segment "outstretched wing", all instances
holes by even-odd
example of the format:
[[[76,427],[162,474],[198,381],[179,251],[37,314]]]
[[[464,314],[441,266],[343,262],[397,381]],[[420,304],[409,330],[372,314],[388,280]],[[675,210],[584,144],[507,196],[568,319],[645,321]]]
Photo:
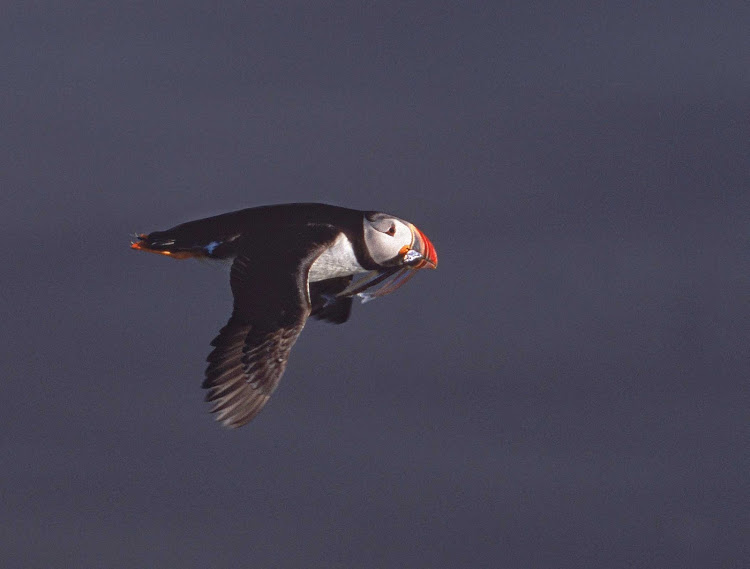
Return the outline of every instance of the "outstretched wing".
[[[207,358],[208,364],[203,387],[208,390],[206,400],[213,403],[211,411],[218,414],[216,418],[226,426],[235,428],[244,425],[259,413],[277,386],[286,367],[290,351],[303,328],[311,310],[307,279],[310,267],[314,261],[334,240],[339,231],[329,226],[321,225],[297,229],[287,235],[282,248],[267,236],[255,235],[238,244],[238,254],[232,265],[230,281],[234,299],[234,311],[229,321],[212,343],[214,348]]]

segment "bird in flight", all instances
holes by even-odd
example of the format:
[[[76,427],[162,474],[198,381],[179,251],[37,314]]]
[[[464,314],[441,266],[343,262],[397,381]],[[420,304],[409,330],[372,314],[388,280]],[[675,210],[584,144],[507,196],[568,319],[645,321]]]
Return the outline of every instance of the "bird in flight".
[[[211,402],[217,420],[227,427],[235,428],[245,425],[259,413],[277,386],[285,370],[290,351],[309,316],[338,325],[348,320],[354,295],[364,302],[393,292],[413,277],[419,269],[438,267],[437,254],[430,240],[413,224],[389,214],[311,203],[294,203],[250,208],[181,224],[167,230],[137,235],[130,248],[179,259],[192,258],[231,261],[230,282],[234,303],[232,316],[213,341],[202,387],[207,390],[206,401]]]

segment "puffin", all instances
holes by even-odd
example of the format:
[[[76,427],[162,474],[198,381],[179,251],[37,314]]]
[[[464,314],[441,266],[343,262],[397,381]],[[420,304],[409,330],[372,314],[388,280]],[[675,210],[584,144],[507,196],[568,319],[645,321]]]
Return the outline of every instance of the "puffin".
[[[309,317],[334,324],[341,324],[349,320],[354,296],[366,302],[393,292],[407,282],[421,269],[435,269],[439,263],[436,250],[426,235],[410,222],[386,213],[353,209],[318,203],[293,203],[254,207],[184,223],[163,231],[135,235],[130,245],[133,250],[155,253],[176,259],[191,258],[231,262],[230,285],[233,296],[233,311],[227,323],[212,341],[202,386],[217,421],[229,428],[238,428],[248,423],[259,413],[277,387],[286,368],[290,352]]]

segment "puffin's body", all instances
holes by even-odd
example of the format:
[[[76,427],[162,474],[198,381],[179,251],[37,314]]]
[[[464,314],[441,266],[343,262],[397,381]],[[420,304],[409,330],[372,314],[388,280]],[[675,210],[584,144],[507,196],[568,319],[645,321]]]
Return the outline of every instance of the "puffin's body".
[[[358,295],[367,300],[387,294],[402,285],[420,268],[434,268],[438,265],[435,249],[425,235],[410,223],[387,214],[361,211],[322,204],[285,204],[246,209],[182,224],[167,230],[140,235],[131,248],[183,259],[192,257],[232,261],[230,283],[234,298],[234,310],[227,324],[213,341],[203,384],[218,420],[228,427],[239,427],[250,421],[262,408],[276,387],[285,369],[289,353],[309,316],[337,324],[345,322],[351,313],[352,296]],[[353,284],[354,275],[370,273]],[[374,292],[366,292],[379,284],[383,286]]]

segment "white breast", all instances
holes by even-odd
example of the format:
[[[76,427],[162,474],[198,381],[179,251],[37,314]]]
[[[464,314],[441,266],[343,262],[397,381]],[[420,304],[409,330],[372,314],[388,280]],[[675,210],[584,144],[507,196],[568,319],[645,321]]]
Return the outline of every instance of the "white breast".
[[[308,282],[314,282],[332,278],[356,274],[367,271],[357,261],[352,244],[345,234],[341,233],[330,247],[323,252],[313,263],[308,274]]]

